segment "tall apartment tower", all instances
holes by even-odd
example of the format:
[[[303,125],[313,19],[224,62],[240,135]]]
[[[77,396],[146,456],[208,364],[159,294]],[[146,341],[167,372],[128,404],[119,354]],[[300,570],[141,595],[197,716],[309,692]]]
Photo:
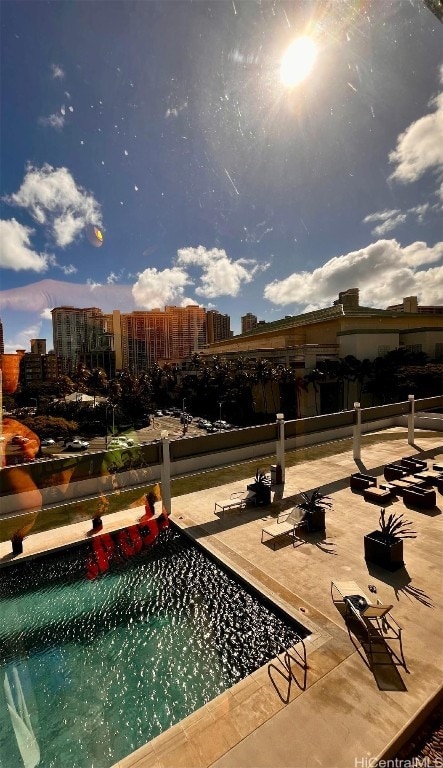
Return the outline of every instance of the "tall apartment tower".
[[[241,317],[241,332],[242,334],[250,330],[251,330],[257,326],[257,317],[249,311],[246,315]]]
[[[226,314],[222,314],[215,310],[206,310],[206,317],[207,341],[208,344],[229,339],[232,335],[230,327],[230,316]]]
[[[120,313],[119,309],[105,316],[107,330],[113,335],[117,369],[127,369],[136,374],[150,367],[159,360],[173,360],[185,357],[193,352],[204,348],[207,342],[206,317],[206,309],[195,305],[184,307],[166,306],[164,310],[158,309],[136,311],[129,313]]]
[[[105,317],[100,309],[95,307],[85,308],[76,308],[69,305],[52,309],[53,339],[55,355],[61,359],[63,372],[69,375],[73,373],[78,363],[83,360],[88,367],[95,367],[100,366],[107,368],[106,361],[112,346],[112,339],[106,332]]]
[[[3,327],[1,319],[0,320],[0,355],[4,354],[4,344]]]

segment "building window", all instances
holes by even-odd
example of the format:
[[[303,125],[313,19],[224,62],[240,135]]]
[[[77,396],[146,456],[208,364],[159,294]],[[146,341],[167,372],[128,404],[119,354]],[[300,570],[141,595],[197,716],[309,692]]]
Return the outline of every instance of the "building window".
[[[420,344],[415,344],[409,345],[405,344],[403,347],[404,350],[409,353],[421,353],[422,351],[422,345]]]

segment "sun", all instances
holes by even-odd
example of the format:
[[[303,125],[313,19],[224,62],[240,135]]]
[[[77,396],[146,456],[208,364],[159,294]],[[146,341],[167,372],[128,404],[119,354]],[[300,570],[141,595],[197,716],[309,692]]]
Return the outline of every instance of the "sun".
[[[310,37],[303,36],[294,40],[285,52],[282,58],[280,69],[280,78],[283,85],[290,87],[294,87],[305,79],[311,71],[317,56],[317,46]]]

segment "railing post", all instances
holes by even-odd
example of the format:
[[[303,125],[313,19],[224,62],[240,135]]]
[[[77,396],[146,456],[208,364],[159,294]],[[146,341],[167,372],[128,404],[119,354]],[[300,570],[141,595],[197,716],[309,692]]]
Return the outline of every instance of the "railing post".
[[[285,481],[285,430],[284,413],[276,413],[277,427],[276,457],[277,461],[277,471],[281,475],[281,479],[277,477],[277,482],[284,483]],[[278,467],[280,467],[280,472],[279,472]]]
[[[170,445],[167,431],[161,431],[162,462],[160,468],[161,490],[163,506],[169,516],[171,513],[171,486],[170,463]]]
[[[414,445],[414,434],[415,412],[415,402],[414,395],[408,395],[409,406],[408,421],[408,445]]]
[[[354,410],[355,408],[354,416],[353,439],[353,456],[354,460],[361,460],[361,406],[359,402],[354,402]]]

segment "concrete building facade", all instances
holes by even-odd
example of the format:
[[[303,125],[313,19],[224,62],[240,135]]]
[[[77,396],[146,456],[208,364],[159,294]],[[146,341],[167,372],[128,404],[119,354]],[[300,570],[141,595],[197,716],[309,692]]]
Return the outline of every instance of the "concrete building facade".
[[[257,317],[249,311],[247,314],[241,317],[241,334],[245,333],[251,330],[257,326]]]

